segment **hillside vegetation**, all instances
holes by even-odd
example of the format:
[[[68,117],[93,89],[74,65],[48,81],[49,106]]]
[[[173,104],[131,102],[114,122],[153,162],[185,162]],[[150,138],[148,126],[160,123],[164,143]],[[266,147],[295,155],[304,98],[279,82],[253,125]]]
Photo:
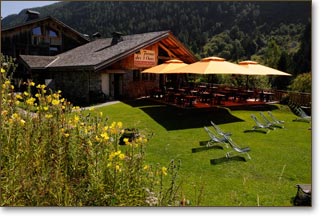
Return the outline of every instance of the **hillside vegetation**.
[[[196,1],[162,1],[118,2],[95,1],[91,2],[62,2],[47,6],[33,9],[40,12],[42,16],[50,15],[58,19],[82,33],[90,35],[99,31],[103,37],[110,37],[113,31],[118,31],[124,34],[131,34],[164,30],[171,30],[177,38],[181,41],[195,54],[200,58],[208,56],[219,56],[235,62],[248,59],[256,60],[263,64],[280,69],[295,75],[311,71],[311,1],[293,2],[240,2],[230,1],[226,2]],[[10,15],[2,20],[2,27],[6,28],[25,21],[26,16],[24,10],[17,15]]]

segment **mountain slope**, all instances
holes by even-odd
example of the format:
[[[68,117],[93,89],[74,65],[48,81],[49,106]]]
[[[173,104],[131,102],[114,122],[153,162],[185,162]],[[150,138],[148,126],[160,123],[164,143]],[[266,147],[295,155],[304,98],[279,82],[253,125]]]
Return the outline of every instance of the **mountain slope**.
[[[230,38],[228,42],[239,40],[235,43],[240,43],[243,49],[249,49],[252,54],[258,53],[261,49],[267,45],[269,38],[275,37],[280,41],[280,45],[285,50],[289,51],[289,47],[284,46],[284,37],[289,37],[291,30],[294,38],[286,41],[294,40],[293,49],[298,47],[299,37],[303,30],[305,25],[307,25],[311,16],[311,2],[236,2],[232,1],[224,2],[181,1],[177,2],[162,1],[116,2],[95,1],[87,2],[74,2],[62,2],[51,5],[32,9],[40,12],[42,17],[49,15],[53,16],[82,33],[90,35],[98,31],[105,37],[109,37],[113,31],[119,31],[125,34],[131,34],[154,31],[166,30],[170,30],[197,55],[205,55],[204,48],[211,40],[215,36],[226,31]],[[17,15],[12,15],[7,17],[2,20],[2,27],[4,28],[24,22],[26,17],[24,9]],[[256,48],[250,49],[253,43]],[[215,54],[207,53],[207,55],[217,55]],[[228,58],[234,59],[235,57],[229,56]],[[284,28],[283,33],[281,28]],[[230,31],[234,29],[233,33]]]

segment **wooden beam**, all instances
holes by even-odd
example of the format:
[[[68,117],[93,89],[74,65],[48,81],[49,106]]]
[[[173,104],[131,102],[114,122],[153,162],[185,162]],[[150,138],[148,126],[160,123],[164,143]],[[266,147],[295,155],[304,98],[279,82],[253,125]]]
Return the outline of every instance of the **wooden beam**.
[[[159,46],[168,53],[169,57],[176,57],[176,55],[171,52],[168,48],[163,45],[164,44],[159,43]]]

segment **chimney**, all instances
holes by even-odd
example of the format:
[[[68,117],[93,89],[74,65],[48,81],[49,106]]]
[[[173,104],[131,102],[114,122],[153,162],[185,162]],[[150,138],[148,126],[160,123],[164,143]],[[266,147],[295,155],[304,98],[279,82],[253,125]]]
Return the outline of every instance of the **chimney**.
[[[31,20],[38,19],[40,17],[40,13],[36,11],[28,10],[27,9],[26,13],[28,16],[26,20],[26,22],[30,21]]]
[[[112,40],[111,45],[114,45],[121,41],[123,41],[122,36],[121,38],[122,34],[123,33],[117,32],[113,32],[112,35]]]
[[[100,38],[101,36],[102,35],[98,32],[97,32],[93,34],[92,33],[92,37],[95,41],[96,38]]]

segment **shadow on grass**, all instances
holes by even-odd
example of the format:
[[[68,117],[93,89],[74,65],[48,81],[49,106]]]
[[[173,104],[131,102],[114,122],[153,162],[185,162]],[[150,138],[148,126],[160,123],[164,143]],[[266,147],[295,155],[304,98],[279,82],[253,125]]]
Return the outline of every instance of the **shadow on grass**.
[[[256,111],[270,111],[278,109],[278,106],[277,106],[273,104],[253,104],[255,105],[249,104],[251,105],[247,105],[233,106],[229,107],[230,110],[239,110]]]
[[[210,162],[212,165],[223,164],[221,163],[226,163],[234,161],[238,161],[247,162],[247,161],[244,157],[240,156],[234,156],[229,158],[225,157],[215,159],[211,159]]]
[[[228,109],[224,108],[198,108],[186,109],[180,108],[170,105],[163,104],[147,99],[140,99],[136,100],[128,101],[123,102],[133,107],[138,107],[166,129],[167,131],[175,130],[195,128],[200,128],[209,125],[211,120],[215,122],[216,124],[220,124],[245,121],[232,115]]]
[[[193,148],[191,149],[193,154],[194,153],[195,153],[208,150],[213,149],[219,149],[223,150],[223,147],[219,145],[210,145],[212,146],[208,146]]]

